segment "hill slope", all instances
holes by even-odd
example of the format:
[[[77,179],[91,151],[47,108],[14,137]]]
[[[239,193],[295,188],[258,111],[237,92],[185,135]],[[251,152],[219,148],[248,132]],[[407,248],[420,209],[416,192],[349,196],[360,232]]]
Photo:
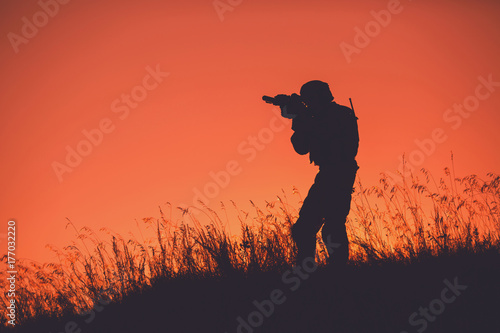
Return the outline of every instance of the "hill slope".
[[[245,332],[424,332],[500,332],[500,283],[500,256],[496,250],[486,253],[431,257],[409,264],[385,262],[370,265],[350,266],[342,271],[329,267],[319,267],[307,266],[278,272],[256,273],[249,276],[236,276],[219,278],[178,278],[168,281],[159,281],[150,289],[127,297],[120,303],[97,302],[93,312],[78,316],[67,316],[57,319],[38,319],[25,325],[15,332],[123,332]]]

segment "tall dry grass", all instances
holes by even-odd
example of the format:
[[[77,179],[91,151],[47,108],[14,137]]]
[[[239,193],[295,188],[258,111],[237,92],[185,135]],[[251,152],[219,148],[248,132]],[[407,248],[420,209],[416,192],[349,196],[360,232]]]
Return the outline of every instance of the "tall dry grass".
[[[297,218],[300,196],[294,189],[292,197],[298,201],[298,205],[290,204],[284,192],[275,202],[267,202],[262,209],[251,202],[252,212],[240,210],[233,202],[229,208],[222,204],[218,212],[207,207],[195,215],[195,208],[179,209],[180,219],[172,219],[173,208],[169,206],[168,218],[160,208],[159,218],[143,218],[140,240],[133,236],[125,238],[105,228],[97,232],[85,227],[78,229],[68,220],[68,227],[74,228],[76,239],[63,249],[51,248],[58,256],[58,262],[42,264],[27,260],[18,262],[17,301],[17,322],[44,315],[58,315],[81,312],[91,308],[97,298],[119,301],[125,296],[169,279],[241,275],[272,270],[281,270],[293,264],[295,249],[289,233],[290,227]],[[376,263],[387,261],[399,261],[412,262],[426,256],[437,256],[463,252],[473,253],[500,248],[499,192],[500,176],[491,173],[484,179],[474,175],[456,179],[446,168],[444,177],[436,180],[423,168],[418,175],[402,176],[400,183],[393,183],[386,175],[382,175],[378,186],[367,188],[357,181],[347,225],[351,248],[351,264]],[[228,210],[236,216],[231,225],[240,224],[239,234],[228,232]],[[318,236],[317,260],[324,263],[325,251]],[[5,276],[1,276],[0,285],[5,290]],[[2,293],[1,300],[6,307],[7,297]],[[0,324],[7,323],[4,314]],[[220,216],[226,216],[225,222]]]

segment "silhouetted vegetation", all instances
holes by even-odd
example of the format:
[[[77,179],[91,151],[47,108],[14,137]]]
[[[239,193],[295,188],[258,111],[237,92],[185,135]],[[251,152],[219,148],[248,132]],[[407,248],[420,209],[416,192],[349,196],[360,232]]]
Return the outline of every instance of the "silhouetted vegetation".
[[[276,306],[272,313],[254,332],[417,332],[407,321],[411,314],[440,296],[444,278],[451,281],[456,277],[469,288],[427,328],[429,332],[465,332],[480,325],[500,325],[497,317],[499,305],[489,301],[500,296],[500,216],[499,207],[500,175],[488,174],[485,180],[475,175],[457,179],[446,167],[444,177],[436,180],[424,169],[417,175],[402,177],[400,183],[393,183],[383,174],[379,185],[368,188],[357,182],[347,226],[352,249],[348,267],[340,273],[325,265],[325,249],[318,237],[317,259],[320,267],[301,281],[300,288],[291,291],[283,276],[293,266],[295,249],[289,233],[301,203],[290,205],[285,194],[261,207],[252,203],[253,212],[242,211],[233,203],[217,212],[207,207],[195,215],[195,208],[179,209],[180,219],[174,220],[175,210],[170,206],[167,215],[160,209],[159,218],[144,218],[144,233],[155,237],[126,238],[102,227],[99,233],[85,227],[78,230],[70,221],[67,226],[74,228],[78,239],[61,250],[53,248],[60,262],[41,264],[27,260],[17,263],[18,274],[16,303],[18,332],[64,332],[67,322],[72,321],[84,332],[237,332],[238,317],[245,319],[256,308],[252,302],[267,300],[274,289],[285,291],[286,302]],[[239,233],[233,235],[227,230],[229,221],[234,228],[235,222],[221,219],[229,213],[236,216],[240,227]],[[3,292],[1,296],[5,309],[7,300]],[[4,311],[0,323],[7,325]],[[6,281],[3,276],[0,281],[3,291]],[[295,190],[291,197],[301,199]]]

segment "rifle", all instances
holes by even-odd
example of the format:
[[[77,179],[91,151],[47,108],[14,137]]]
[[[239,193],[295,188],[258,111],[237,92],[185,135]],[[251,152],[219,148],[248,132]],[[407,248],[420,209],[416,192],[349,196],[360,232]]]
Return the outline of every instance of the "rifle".
[[[295,118],[299,114],[305,111],[306,107],[299,94],[295,94],[290,95],[280,94],[273,97],[268,96],[264,95],[262,98],[266,103],[272,104],[281,107],[281,115],[286,118],[291,119]]]

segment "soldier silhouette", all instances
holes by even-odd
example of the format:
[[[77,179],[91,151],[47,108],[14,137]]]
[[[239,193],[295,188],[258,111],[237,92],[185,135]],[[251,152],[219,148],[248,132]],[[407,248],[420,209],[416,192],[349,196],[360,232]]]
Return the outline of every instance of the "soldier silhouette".
[[[359,167],[355,159],[358,150],[359,140],[357,118],[351,108],[336,103],[327,83],[318,80],[308,82],[301,87],[300,95],[294,94],[284,103],[280,105],[283,116],[293,118],[292,125],[293,134],[291,141],[296,152],[301,155],[309,154],[310,162],[320,167],[319,171],[302,205],[298,219],[292,227],[292,236],[298,249],[297,264],[301,264],[305,258],[315,258],[316,240],[316,234],[322,228],[322,238],[329,250],[328,263],[341,266],[347,262],[349,255],[348,239],[345,226],[346,218],[350,210],[351,196],[357,171]]]

